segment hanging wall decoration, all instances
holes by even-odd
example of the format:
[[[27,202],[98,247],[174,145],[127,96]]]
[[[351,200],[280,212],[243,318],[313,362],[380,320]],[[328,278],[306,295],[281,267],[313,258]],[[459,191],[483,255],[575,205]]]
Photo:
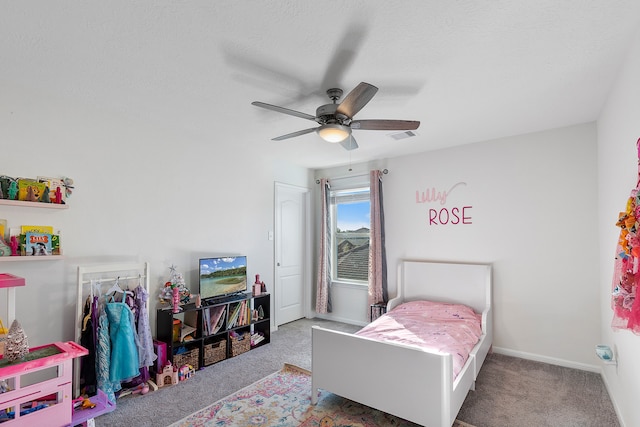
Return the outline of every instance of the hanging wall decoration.
[[[451,206],[447,205],[447,198],[458,186],[466,186],[467,182],[458,182],[447,190],[437,189],[435,187],[427,188],[424,190],[416,190],[415,197],[416,204],[433,204],[437,203],[439,206],[433,206],[428,209],[427,218],[427,224],[430,226],[447,225],[463,225],[474,224],[471,213],[473,206],[469,205],[465,205]]]
[[[628,329],[640,336],[640,300],[636,298],[637,291],[640,280],[640,138],[637,142],[638,156],[638,180],[627,201],[625,212],[620,213],[616,225],[621,229],[617,245],[612,288],[612,308],[614,313],[612,323],[612,329]]]

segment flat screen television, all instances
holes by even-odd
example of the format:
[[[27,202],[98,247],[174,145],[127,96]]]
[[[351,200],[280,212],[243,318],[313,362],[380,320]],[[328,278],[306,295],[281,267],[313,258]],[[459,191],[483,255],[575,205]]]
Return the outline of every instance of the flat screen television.
[[[199,259],[199,292],[200,296],[203,301],[216,298],[247,291],[248,287],[247,276],[247,256],[242,256],[228,257],[217,257],[203,258]]]

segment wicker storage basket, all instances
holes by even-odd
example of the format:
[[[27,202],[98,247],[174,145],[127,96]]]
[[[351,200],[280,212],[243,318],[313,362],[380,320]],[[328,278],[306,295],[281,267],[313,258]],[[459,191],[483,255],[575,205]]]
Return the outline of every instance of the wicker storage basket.
[[[211,344],[205,345],[204,350],[204,358],[203,365],[207,366],[220,361],[226,359],[226,340],[221,340]]]
[[[236,356],[250,350],[250,346],[251,342],[250,337],[250,332],[245,332],[239,337],[235,337],[231,336],[231,357]]]
[[[173,354],[173,365],[179,369],[182,365],[191,365],[195,371],[199,369],[199,348],[194,348],[183,353],[181,354]]]

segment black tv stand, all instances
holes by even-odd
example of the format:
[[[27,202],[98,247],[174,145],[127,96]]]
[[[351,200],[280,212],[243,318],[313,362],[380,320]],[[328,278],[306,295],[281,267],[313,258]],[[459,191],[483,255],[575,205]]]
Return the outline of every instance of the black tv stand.
[[[174,313],[171,307],[158,308],[156,315],[156,326],[157,340],[166,343],[168,360],[179,367],[186,364],[198,369],[241,354],[270,342],[270,295],[266,293],[254,296],[249,291],[223,297],[203,300],[200,307],[191,302],[181,306],[181,311]]]

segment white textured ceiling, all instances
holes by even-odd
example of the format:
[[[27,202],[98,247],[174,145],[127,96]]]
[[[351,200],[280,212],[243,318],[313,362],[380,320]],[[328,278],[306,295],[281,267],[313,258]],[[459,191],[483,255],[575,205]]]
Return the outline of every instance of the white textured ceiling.
[[[413,153],[596,120],[631,41],[640,27],[640,0],[478,0],[258,1],[131,1],[27,1],[0,2],[0,82],[123,115],[183,133],[186,140],[210,141],[211,146],[241,142],[243,146],[309,167],[317,168]],[[250,106],[251,101],[257,100],[312,114],[318,106],[329,102],[324,92],[330,87],[341,87],[347,92],[363,80],[377,86],[380,90],[355,118],[421,120],[417,137],[396,141],[385,131],[353,131],[361,148],[348,153],[338,145],[322,142],[315,133],[275,143],[270,138],[314,126],[312,122]],[[3,115],[11,108],[0,101]]]

